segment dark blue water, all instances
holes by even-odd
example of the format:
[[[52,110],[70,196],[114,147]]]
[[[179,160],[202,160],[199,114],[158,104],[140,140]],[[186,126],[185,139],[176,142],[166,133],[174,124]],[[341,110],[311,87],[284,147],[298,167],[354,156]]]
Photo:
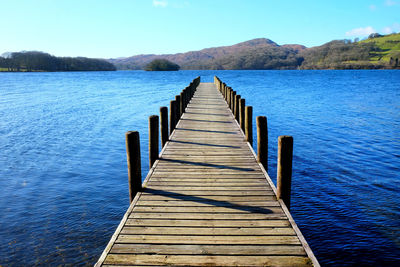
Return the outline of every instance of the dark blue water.
[[[165,105],[195,77],[201,75],[203,81],[211,81],[214,74],[240,93],[254,109],[254,116],[264,115],[268,117],[270,146],[269,173],[274,181],[276,176],[276,158],[277,136],[285,134],[293,135],[294,139],[292,214],[321,264],[327,266],[390,266],[400,262],[400,71],[185,71],[160,73],[127,71],[123,72],[25,73],[0,73],[0,265],[90,265],[96,262],[129,205],[128,194],[124,134],[127,130],[139,130],[141,135],[143,178],[148,170],[147,137],[148,116],[159,113],[159,107]]]

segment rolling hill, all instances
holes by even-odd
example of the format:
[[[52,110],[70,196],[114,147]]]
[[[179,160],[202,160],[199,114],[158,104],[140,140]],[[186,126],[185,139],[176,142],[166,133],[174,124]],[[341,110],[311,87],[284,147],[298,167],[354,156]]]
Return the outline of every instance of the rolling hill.
[[[254,69],[277,68],[297,68],[298,60],[297,53],[306,47],[299,45],[288,45],[280,46],[271,40],[263,38],[259,38],[229,46],[226,46],[203,49],[199,51],[192,51],[184,53],[157,55],[152,54],[144,55],[139,55],[125,58],[109,59],[108,61],[112,63],[119,69],[141,69],[154,59],[163,58],[180,65],[182,69]],[[276,65],[274,64],[279,61],[285,63]]]
[[[375,34],[371,35],[368,39],[354,43],[350,40],[338,40],[332,41],[320,46],[308,48],[302,45],[295,44],[287,45],[280,45],[266,38],[259,38],[229,46],[216,47],[183,53],[158,55],[151,54],[134,56],[125,58],[109,59],[108,61],[112,63],[119,69],[125,70],[128,69],[137,70],[142,69],[150,62],[155,59],[161,58],[166,59],[181,66],[181,69],[385,69],[400,68],[399,60],[400,56],[400,33],[382,36]]]

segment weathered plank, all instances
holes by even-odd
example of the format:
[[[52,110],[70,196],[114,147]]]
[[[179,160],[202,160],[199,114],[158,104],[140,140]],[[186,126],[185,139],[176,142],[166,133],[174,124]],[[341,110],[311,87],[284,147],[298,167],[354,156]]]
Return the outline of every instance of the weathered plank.
[[[169,244],[168,245],[144,244],[115,244],[111,252],[114,254],[122,253],[126,254],[134,251],[138,254],[145,254],[149,253],[154,254],[174,255],[178,254],[183,255],[272,255],[276,256],[283,255],[290,255],[305,256],[304,249],[299,245],[280,245],[272,246],[250,245],[239,245],[235,246],[229,245],[187,245],[177,244],[173,245]]]
[[[105,260],[105,264],[117,264],[150,265],[164,265],[171,266],[169,265],[180,266],[310,266],[310,258],[298,256],[259,256],[261,255],[253,256],[232,256],[194,255],[155,255],[125,254],[109,254]]]
[[[157,227],[137,226],[134,227],[125,227],[121,230],[121,234],[142,235],[208,235],[225,235],[232,236],[243,235],[262,236],[277,235],[281,236],[286,235],[296,235],[293,229],[289,227],[261,227],[257,228],[251,227],[212,227],[208,228],[190,227]]]
[[[162,226],[197,227],[285,227],[290,226],[290,222],[286,219],[273,219],[269,220],[261,219],[263,220],[247,219],[228,220],[208,219],[169,219],[165,218],[159,219],[127,219],[125,226]]]

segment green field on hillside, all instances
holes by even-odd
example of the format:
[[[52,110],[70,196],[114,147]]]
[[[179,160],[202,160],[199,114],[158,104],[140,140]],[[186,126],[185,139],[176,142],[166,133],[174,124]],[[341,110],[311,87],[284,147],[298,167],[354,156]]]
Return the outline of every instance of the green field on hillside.
[[[396,34],[392,34],[374,38],[369,38],[365,40],[358,42],[358,44],[373,44],[376,50],[370,52],[370,57],[369,62],[383,62],[390,65],[390,59],[394,60],[400,58],[400,34],[398,33]]]

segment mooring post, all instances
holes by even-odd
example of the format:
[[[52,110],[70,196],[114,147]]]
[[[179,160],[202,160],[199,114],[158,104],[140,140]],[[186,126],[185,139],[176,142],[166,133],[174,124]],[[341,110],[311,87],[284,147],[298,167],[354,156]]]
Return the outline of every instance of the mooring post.
[[[232,112],[232,114],[234,114],[235,100],[236,95],[236,91],[233,91],[231,97],[231,103],[230,107]]]
[[[155,115],[153,115],[149,117],[149,167],[151,168],[158,157],[159,149],[159,116]]]
[[[252,126],[252,106],[246,106],[245,109],[245,132],[247,141],[249,142],[251,146],[253,145],[253,141]]]
[[[292,169],[293,147],[293,136],[279,136],[278,141],[278,151],[277,174],[277,198],[283,200],[286,205],[289,210],[290,208],[291,183],[292,177]]]
[[[184,112],[185,108],[185,104],[183,103],[185,103],[185,99],[184,92],[181,92],[180,97],[180,116],[182,116]]]
[[[241,96],[240,95],[236,95],[235,98],[235,103],[234,114],[235,118],[237,121],[238,123],[239,121],[239,108]]]
[[[129,192],[130,202],[132,202],[137,192],[140,192],[142,188],[141,173],[141,168],[140,145],[140,139],[138,131],[129,131],[125,133],[126,141],[127,163],[128,168],[128,172]]]
[[[263,165],[265,170],[268,172],[268,137],[267,118],[264,116],[257,116],[256,120],[257,126],[257,156],[258,162],[259,162]]]
[[[242,98],[240,100],[239,114],[240,122],[240,126],[243,132],[245,132],[245,100],[246,99]]]
[[[229,107],[229,99],[230,93],[230,89],[231,88],[227,87],[226,92],[226,101]]]
[[[226,92],[225,83],[222,83],[222,94],[225,100],[226,100]]]
[[[166,107],[160,107],[160,123],[161,141],[161,146],[164,147],[164,146],[168,140],[168,108]]]
[[[189,97],[188,87],[186,87],[183,92],[184,92],[184,108],[186,109],[188,103]]]
[[[171,135],[174,130],[176,125],[175,119],[176,117],[175,111],[176,113],[176,101],[174,100],[171,101],[170,102],[170,133]]]
[[[229,101],[230,99],[229,103],[229,107],[232,112],[232,104],[234,100],[233,97],[234,93],[233,88],[230,92]]]
[[[176,112],[177,117],[176,122],[177,124],[181,115],[180,112],[181,108],[180,107],[181,103],[180,99],[180,95],[176,95],[175,99],[176,103],[177,113]]]

